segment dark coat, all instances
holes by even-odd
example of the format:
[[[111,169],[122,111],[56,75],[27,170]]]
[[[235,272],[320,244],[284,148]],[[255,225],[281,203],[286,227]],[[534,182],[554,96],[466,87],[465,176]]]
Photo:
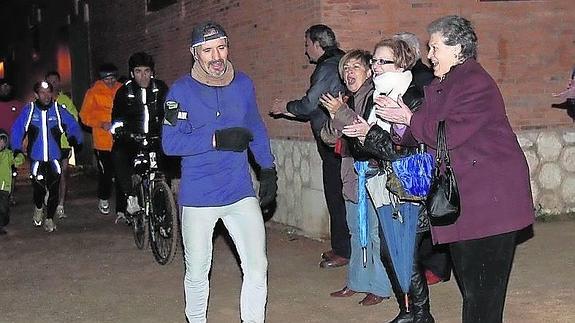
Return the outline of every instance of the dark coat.
[[[417,144],[414,142],[412,147],[403,147],[395,145],[392,140],[390,133],[377,125],[374,125],[366,135],[364,143],[360,148],[356,146],[354,148],[363,150],[364,153],[383,161],[394,161],[401,157],[415,152]],[[423,95],[414,79],[413,79],[408,88],[402,97],[402,101],[414,112],[418,110],[423,102]],[[364,115],[364,119],[367,119],[373,107],[369,108]]]
[[[423,92],[425,86],[429,85],[433,80],[435,78],[432,69],[423,63],[420,58],[411,69],[413,76],[413,80],[417,87]]]
[[[344,52],[338,48],[327,48],[325,52],[318,60],[317,65],[310,78],[310,86],[305,95],[300,99],[288,102],[286,109],[298,118],[306,121],[309,120],[315,137],[319,140],[320,136],[319,133],[324,124],[329,118],[328,112],[319,105],[319,99],[321,95],[329,92],[336,97],[339,92],[345,93],[346,89],[339,75],[338,68],[339,62]]]
[[[473,58],[453,68],[440,83],[438,78],[425,88],[425,101],[420,110],[412,116],[411,123],[401,141],[406,142],[413,138],[435,148],[438,120],[446,120],[446,130],[447,142],[453,168],[459,188],[461,203],[461,215],[454,225],[432,228],[434,243],[444,243],[482,238],[518,230],[534,223],[534,212],[528,166],[524,155],[507,118],[503,99],[495,82],[483,68]],[[430,153],[435,154],[434,150],[430,148]]]
[[[164,117],[164,104],[168,89],[167,85],[162,81],[158,79],[151,79],[150,83],[146,89],[141,88],[133,79],[128,81],[119,88],[115,95],[113,104],[112,115],[112,123],[120,121],[124,123],[124,130],[130,133],[144,133],[144,126],[147,121],[148,133],[152,135],[159,135],[161,130]],[[145,90],[146,96],[146,104],[143,103],[143,95],[142,90]]]

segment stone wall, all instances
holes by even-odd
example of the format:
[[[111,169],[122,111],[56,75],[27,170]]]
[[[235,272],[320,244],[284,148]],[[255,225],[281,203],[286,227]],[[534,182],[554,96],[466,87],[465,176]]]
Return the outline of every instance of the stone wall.
[[[273,140],[272,145],[278,171],[279,182],[278,205],[273,221],[294,227],[309,237],[318,238],[329,238],[329,217],[323,193],[321,162],[314,142],[294,140]],[[518,140],[525,154],[529,166],[534,206],[538,210],[536,215],[575,212],[575,129],[569,128],[521,131],[517,133]]]
[[[568,128],[524,131],[518,133],[518,138],[527,160],[530,171],[532,191],[535,206],[538,211],[538,215],[545,214],[555,214],[571,212],[575,211],[575,129]]]
[[[295,140],[272,140],[272,149],[275,157],[278,174],[278,188],[277,209],[272,219],[274,221],[291,226],[299,230],[302,234],[315,238],[329,238],[329,217],[323,192],[322,173],[321,162],[315,142]],[[332,174],[338,177],[339,174]]]

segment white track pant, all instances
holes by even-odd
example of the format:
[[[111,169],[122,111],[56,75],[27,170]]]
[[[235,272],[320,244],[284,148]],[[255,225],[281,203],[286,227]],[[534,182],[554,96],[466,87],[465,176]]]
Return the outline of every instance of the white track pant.
[[[199,323],[206,322],[206,315],[209,292],[209,285],[208,276],[211,265],[213,245],[212,240],[214,227],[218,219],[222,220],[233,240],[240,258],[243,275],[240,303],[241,318],[243,322],[256,323],[264,322],[267,293],[267,266],[265,230],[262,216],[258,201],[255,197],[249,197],[229,205],[218,207],[183,207],[182,218],[182,232],[186,266],[184,282],[186,304],[185,309],[186,317],[190,323]]]

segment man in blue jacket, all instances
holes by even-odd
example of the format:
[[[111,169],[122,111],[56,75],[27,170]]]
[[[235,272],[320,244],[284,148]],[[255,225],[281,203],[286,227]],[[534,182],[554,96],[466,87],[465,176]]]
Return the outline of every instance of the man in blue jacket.
[[[258,110],[253,82],[246,74],[235,70],[228,58],[228,38],[223,28],[216,23],[208,22],[194,26],[190,50],[195,60],[190,74],[183,76],[172,85],[166,98],[162,139],[163,149],[167,155],[182,156],[182,173],[179,196],[179,203],[182,208],[182,231],[186,268],[184,281],[186,305],[185,312],[189,322],[205,322],[209,290],[208,274],[211,266],[213,229],[217,221],[221,219],[232,237],[241,261],[243,276],[240,305],[242,322],[264,322],[267,293],[267,263],[264,224],[260,207],[265,208],[276,199],[277,178],[267,132]],[[259,203],[253,188],[248,163],[248,148],[261,168],[260,177]]]
[[[11,146],[14,152],[22,152],[23,140],[26,135],[28,139],[27,155],[30,160],[30,175],[33,182],[33,196],[35,207],[33,219],[35,227],[44,224],[44,228],[48,233],[57,229],[53,219],[59,199],[59,182],[62,171],[61,164],[62,155],[60,145],[62,136],[66,136],[70,145],[78,151],[83,141],[82,133],[79,125],[73,116],[68,112],[66,108],[53,100],[53,86],[44,80],[34,85],[36,100],[25,105],[12,127],[11,134]],[[46,219],[44,219],[44,200],[47,193],[49,195],[46,204]]]

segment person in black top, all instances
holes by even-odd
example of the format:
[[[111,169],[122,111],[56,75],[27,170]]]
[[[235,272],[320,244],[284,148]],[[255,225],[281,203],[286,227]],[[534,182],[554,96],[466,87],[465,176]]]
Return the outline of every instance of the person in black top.
[[[112,126],[110,131],[114,134],[113,157],[118,181],[122,190],[127,196],[127,205],[126,210],[128,214],[133,214],[140,210],[137,198],[132,184],[133,160],[138,149],[138,144],[130,138],[130,134],[144,134],[151,138],[160,136],[164,116],[163,107],[168,88],[164,82],[154,78],[154,61],[152,56],[144,52],[138,52],[130,56],[128,63],[129,67],[130,79],[121,86],[115,95],[112,112]],[[152,141],[153,148],[157,151],[160,170],[164,168],[159,140]],[[125,214],[118,212],[116,222],[125,220]]]
[[[338,64],[344,53],[338,46],[335,34],[331,28],[325,25],[313,25],[305,31],[305,53],[311,64],[317,65],[310,79],[310,86],[305,95],[300,99],[289,101],[282,99],[275,99],[269,114],[275,117],[290,117],[305,121],[310,121],[313,134],[316,141],[322,164],[324,193],[330,217],[331,250],[322,253],[322,260],[319,267],[325,268],[340,267],[348,264],[351,251],[349,230],[346,221],[345,204],[342,192],[343,185],[340,176],[333,176],[340,173],[341,165],[341,157],[335,154],[334,149],[325,144],[320,137],[320,132],[323,126],[329,118],[328,112],[319,105],[319,99],[322,94],[329,93],[336,96],[340,93],[345,93],[346,89],[338,73]]]

